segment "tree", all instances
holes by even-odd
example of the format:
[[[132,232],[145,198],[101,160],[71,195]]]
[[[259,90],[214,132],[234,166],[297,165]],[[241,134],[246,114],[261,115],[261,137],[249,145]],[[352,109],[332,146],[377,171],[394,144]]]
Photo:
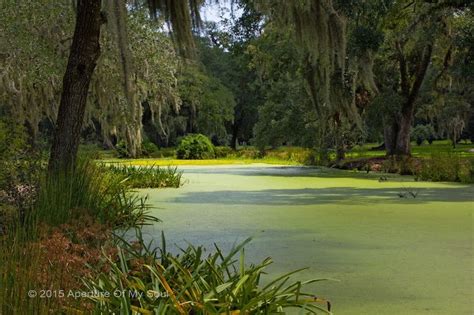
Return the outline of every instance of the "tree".
[[[217,78],[234,94],[235,104],[232,123],[228,127],[228,131],[231,135],[230,146],[236,150],[238,143],[244,142],[249,143],[253,135],[253,129],[258,117],[257,107],[262,101],[262,94],[256,82],[257,76],[255,69],[251,64],[253,56],[249,52],[248,48],[261,37],[262,21],[262,14],[257,11],[253,2],[246,0],[233,3],[234,11],[239,10],[243,13],[239,16],[231,15],[231,19],[224,19],[217,23],[206,23],[206,32],[209,39],[205,41],[200,41],[200,58],[210,74]]]
[[[397,92],[402,98],[398,109],[389,111],[384,117],[384,138],[387,155],[410,155],[411,151],[410,144],[410,135],[419,98],[422,87],[435,59],[450,54],[450,42],[452,38],[450,32],[450,27],[457,11],[465,9],[467,1],[419,1],[402,1],[395,3],[391,11],[387,16],[385,26],[387,39],[385,43],[385,52],[379,62],[386,65],[378,75],[385,77],[386,85],[381,87],[386,96]],[[399,78],[397,83],[391,78]]]
[[[218,79],[208,75],[196,66],[189,66],[183,69],[179,77],[180,96],[183,103],[181,113],[187,121],[186,127],[185,131],[189,133],[201,133],[214,140],[217,144],[226,144],[227,140],[227,136],[226,125],[233,120],[233,113],[235,102],[233,93],[221,83]]]
[[[49,169],[51,172],[66,171],[73,167],[76,158],[84,116],[90,82],[100,54],[100,44],[99,46],[101,24],[105,22],[105,19],[101,13],[101,2],[94,0],[77,0],[77,11],[76,24],[67,67],[63,80],[63,90],[61,96],[53,142],[51,149],[49,164]]]
[[[74,168],[80,137],[80,132],[83,124],[88,92],[93,73],[100,54],[100,33],[101,25],[107,21],[106,13],[101,11],[101,1],[93,0],[77,0],[76,24],[66,70],[63,80],[63,86],[49,162],[50,173],[67,172]],[[148,0],[150,11],[155,17],[160,11],[173,28],[178,48],[183,55],[190,55],[192,51],[192,41],[191,26],[199,21],[199,10],[200,1],[192,0],[176,0],[172,1],[160,0]],[[114,7],[115,11],[108,11],[109,15],[113,15],[116,21],[124,75],[124,87],[127,97],[127,101],[131,102],[133,97],[133,88],[129,76],[131,62],[127,53],[128,49],[124,25],[125,21],[125,1],[119,1],[105,0],[113,2],[110,7]]]
[[[178,62],[173,44],[169,37],[163,30],[163,21],[158,19],[150,19],[148,8],[138,6],[128,8],[125,20],[127,26],[128,52],[128,59],[133,60],[133,66],[128,68],[128,76],[133,77],[133,99],[129,103],[124,87],[124,72],[118,41],[116,19],[113,14],[107,14],[109,23],[102,27],[100,38],[101,53],[90,84],[82,131],[81,140],[100,142],[108,148],[112,148],[117,141],[124,141],[129,156],[136,156],[140,153],[142,134],[142,112],[146,110],[154,124],[161,125],[166,121],[168,113],[179,111],[180,102],[176,80]],[[0,60],[3,78],[0,82],[0,106],[11,113],[12,119],[17,123],[25,126],[32,144],[41,145],[51,142],[54,122],[56,118],[61,94],[61,85],[60,78],[65,74],[76,14],[69,0],[45,0],[38,2],[28,2],[15,3],[8,0],[2,8],[0,22],[6,52]],[[103,7],[109,11],[116,11],[112,8]]]

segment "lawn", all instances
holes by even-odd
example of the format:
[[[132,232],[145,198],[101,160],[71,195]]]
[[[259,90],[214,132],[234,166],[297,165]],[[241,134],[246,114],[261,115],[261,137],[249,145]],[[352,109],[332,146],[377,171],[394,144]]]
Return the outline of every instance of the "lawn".
[[[474,157],[474,152],[469,152],[469,150],[474,149],[474,144],[470,143],[465,143],[463,142],[459,144],[453,149],[450,141],[446,140],[439,140],[433,142],[433,144],[424,143],[420,146],[413,142],[412,145],[412,155],[416,157],[429,157],[434,154],[440,154],[453,153],[461,155],[463,157]],[[369,143],[361,146],[357,146],[347,153],[347,158],[363,158],[384,156],[386,151],[380,150],[371,150],[371,148],[379,146],[379,144],[375,143]]]

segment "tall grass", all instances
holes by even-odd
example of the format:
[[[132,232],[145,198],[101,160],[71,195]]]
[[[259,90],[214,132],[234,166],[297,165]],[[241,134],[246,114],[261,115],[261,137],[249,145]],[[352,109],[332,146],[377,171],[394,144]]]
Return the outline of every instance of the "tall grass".
[[[94,219],[86,228],[96,223],[111,229],[136,227],[158,220],[148,214],[147,200],[132,192],[122,179],[107,172],[102,166],[98,166],[88,160],[78,160],[76,169],[71,173],[52,176],[45,176],[40,180],[39,191],[34,204],[23,213],[17,211],[0,237],[0,314],[48,314],[52,312],[69,313],[64,311],[64,298],[56,296],[40,296],[46,292],[60,292],[56,289],[64,288],[65,278],[81,274],[76,270],[71,270],[71,266],[79,266],[83,259],[87,261],[93,243],[102,238],[101,232],[84,230],[85,238],[78,243],[77,236],[74,232],[78,223],[83,223],[86,217]],[[54,234],[56,228],[76,221],[63,232]],[[28,292],[37,295],[29,298]]]
[[[106,168],[108,172],[124,180],[125,184],[133,188],[161,188],[170,187],[177,188],[181,186],[183,182],[182,177],[183,172],[178,171],[177,167],[172,167],[168,166],[167,168],[156,165],[144,166],[145,167],[126,165],[118,165],[112,164]]]
[[[125,179],[110,173],[105,166],[97,165],[89,160],[85,159],[79,161],[74,171],[70,174],[60,174],[53,176],[45,176],[42,181],[37,203],[33,210],[32,218],[55,226],[86,214],[98,219],[104,224],[127,227],[153,220],[148,214],[148,207],[146,203],[146,197],[142,197],[130,191],[130,187],[125,184]]]

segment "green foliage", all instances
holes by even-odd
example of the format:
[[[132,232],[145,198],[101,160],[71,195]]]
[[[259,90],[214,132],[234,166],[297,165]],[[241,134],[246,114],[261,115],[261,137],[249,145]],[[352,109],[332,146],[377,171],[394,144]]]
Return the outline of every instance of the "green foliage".
[[[318,127],[322,124],[308,93],[308,87],[303,77],[303,73],[308,70],[301,60],[301,55],[297,49],[289,31],[283,31],[269,27],[266,34],[261,37],[247,48],[247,53],[252,57],[250,65],[254,68],[259,76],[255,83],[258,87],[262,97],[261,103],[258,109],[258,120],[254,127],[254,137],[251,143],[262,150],[267,146],[275,148],[282,145],[294,145],[312,147],[316,145],[318,134]]]
[[[158,146],[152,142],[148,140],[144,140],[142,143],[142,147],[141,150],[143,155],[148,156],[154,156],[159,150]]]
[[[224,158],[233,156],[235,152],[232,148],[225,146],[216,146],[215,149],[215,154],[216,158]]]
[[[191,134],[182,138],[177,148],[176,153],[178,159],[210,159],[215,158],[215,151],[214,146],[209,139],[205,136],[201,134]]]
[[[350,47],[354,50],[358,51],[353,53],[360,54],[360,50],[362,52],[369,50],[374,52],[378,50],[383,41],[383,34],[381,31],[377,31],[370,27],[363,25],[359,25],[353,29],[351,34],[350,41]]]
[[[464,129],[472,112],[471,105],[469,102],[462,97],[457,96],[451,96],[443,103],[443,107],[439,114],[439,126],[441,130],[445,132],[448,137],[451,141],[454,147],[459,140]]]
[[[474,158],[466,159],[462,159],[459,155],[453,154],[434,154],[429,158],[423,159],[419,168],[416,174],[416,178],[422,180],[438,182],[439,181],[459,182],[468,183],[474,183]]]
[[[185,115],[188,122],[187,131],[201,133],[211,138],[215,138],[225,144],[227,139],[227,135],[226,124],[232,121],[234,112],[235,101],[233,93],[216,78],[207,74],[197,67],[187,66],[179,77],[180,96],[183,102],[181,110],[181,113]]]
[[[118,297],[113,295],[108,298],[91,298],[95,305],[94,314],[125,312],[129,314],[135,313],[180,314],[283,314],[286,309],[299,308],[309,314],[322,313],[330,313],[323,305],[319,306],[318,302],[330,305],[327,301],[315,298],[313,294],[304,293],[303,288],[308,284],[326,279],[317,279],[301,282],[288,283],[290,276],[301,270],[293,271],[275,279],[264,285],[261,280],[265,270],[272,262],[269,258],[258,264],[248,266],[245,262],[244,247],[249,241],[249,239],[234,248],[226,255],[216,246],[215,252],[207,255],[202,247],[190,246],[177,255],[166,251],[166,244],[164,240],[158,256],[158,249],[152,249],[152,244],[145,244],[139,232],[138,242],[133,245],[123,242],[119,248],[117,261],[109,257],[104,257],[110,268],[110,272],[102,272],[97,278],[84,280],[89,291],[112,292],[119,290],[128,293]]]
[[[133,85],[134,97],[131,103],[124,93],[124,71],[117,41],[112,25],[112,13],[108,12],[109,21],[102,31],[100,40],[101,54],[91,83],[85,122],[96,129],[100,129],[100,137],[107,139],[117,137],[128,140],[127,147],[129,154],[134,155],[140,151],[141,139],[142,102],[146,101],[155,115],[156,121],[165,124],[163,117],[176,112],[180,104],[176,82],[176,74],[178,61],[169,36],[160,30],[163,24],[163,19],[151,20],[147,10],[131,6],[125,19],[130,50],[127,54],[132,58],[134,67],[128,67],[126,75],[135,78],[130,81]],[[74,28],[75,17],[74,6],[67,0],[54,1],[50,0],[42,0],[29,3],[9,1],[2,2],[0,13],[0,28],[2,32],[2,49],[0,61],[0,68],[4,69],[0,86],[0,103],[11,110],[16,123],[23,125],[27,123],[37,136],[40,123],[45,120],[55,121],[57,107],[50,104],[58,104],[62,85],[62,77],[65,71]]]
[[[34,167],[40,167],[40,157],[39,152],[35,151],[28,142],[26,132],[21,126],[10,120],[0,117],[0,190],[13,181],[17,184],[22,183],[36,181],[39,174],[31,169]]]
[[[125,165],[118,165],[112,164],[106,167],[106,171],[121,179],[124,184],[132,188],[157,188],[172,187],[177,188],[182,185],[182,172],[175,167],[161,168],[158,166],[154,165],[142,167],[138,167]]]
[[[262,15],[257,12],[251,2],[237,2],[233,5],[242,9],[242,16],[231,19],[226,19],[217,24],[211,23],[206,24],[209,39],[205,38],[199,41],[200,60],[205,66],[207,71],[222,82],[234,94],[235,104],[232,124],[228,126],[232,134],[231,143],[232,147],[243,142],[249,143],[253,135],[253,128],[257,120],[257,108],[261,102],[261,91],[258,84],[257,72],[255,67],[251,66],[253,56],[246,49],[255,42],[260,32]]]
[[[49,223],[55,226],[86,214],[101,221],[102,223],[118,227],[125,227],[136,226],[153,219],[148,214],[148,207],[146,203],[146,197],[142,197],[130,191],[129,187],[124,182],[124,178],[108,172],[105,166],[97,165],[87,159],[83,159],[78,162],[74,171],[70,174],[58,174],[54,176],[46,176],[41,181],[38,199],[31,213],[30,219],[33,223],[37,221]]]
[[[417,170],[417,161],[411,157],[405,156],[400,157],[392,156],[383,162],[381,167],[382,171],[389,173],[397,173],[403,175],[411,175],[415,174]]]
[[[0,119],[0,235],[8,228],[9,222],[24,216],[26,212],[30,210],[36,200],[39,180],[44,167],[40,153],[32,148],[27,142],[27,137],[22,127],[7,120]]]
[[[155,144],[148,140],[144,140],[141,144],[141,156],[154,156],[158,154],[159,149]],[[131,158],[130,151],[128,147],[127,141],[121,140],[115,145],[115,149],[116,155],[120,158]],[[138,157],[140,156],[136,156],[134,157]]]
[[[129,157],[129,153],[127,149],[127,145],[125,141],[121,140],[116,144],[115,149],[118,157],[121,158],[125,158]]]
[[[435,131],[432,125],[424,125],[420,124],[415,126],[412,130],[411,135],[412,140],[416,141],[417,145],[421,145],[424,141],[428,141],[431,144],[435,136]]]

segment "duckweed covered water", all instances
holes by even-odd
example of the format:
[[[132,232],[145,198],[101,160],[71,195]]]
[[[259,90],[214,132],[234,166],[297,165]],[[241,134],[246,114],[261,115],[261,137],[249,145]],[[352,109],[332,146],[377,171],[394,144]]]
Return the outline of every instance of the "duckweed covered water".
[[[224,249],[252,235],[254,239],[246,249],[247,260],[255,262],[269,256],[276,262],[269,270],[272,276],[302,267],[310,267],[297,278],[336,278],[338,282],[322,282],[310,287],[314,293],[332,300],[334,314],[473,314],[473,207],[474,186],[445,183],[414,182],[411,177],[389,176],[386,181],[376,174],[356,174],[351,172],[301,167],[282,167],[260,165],[228,166],[183,167],[186,184],[179,189],[143,190],[150,195],[150,202],[157,207],[155,214],[164,222],[146,229],[148,236],[158,240],[163,229],[169,244],[185,247],[187,242],[202,244],[212,249],[214,242]]]

